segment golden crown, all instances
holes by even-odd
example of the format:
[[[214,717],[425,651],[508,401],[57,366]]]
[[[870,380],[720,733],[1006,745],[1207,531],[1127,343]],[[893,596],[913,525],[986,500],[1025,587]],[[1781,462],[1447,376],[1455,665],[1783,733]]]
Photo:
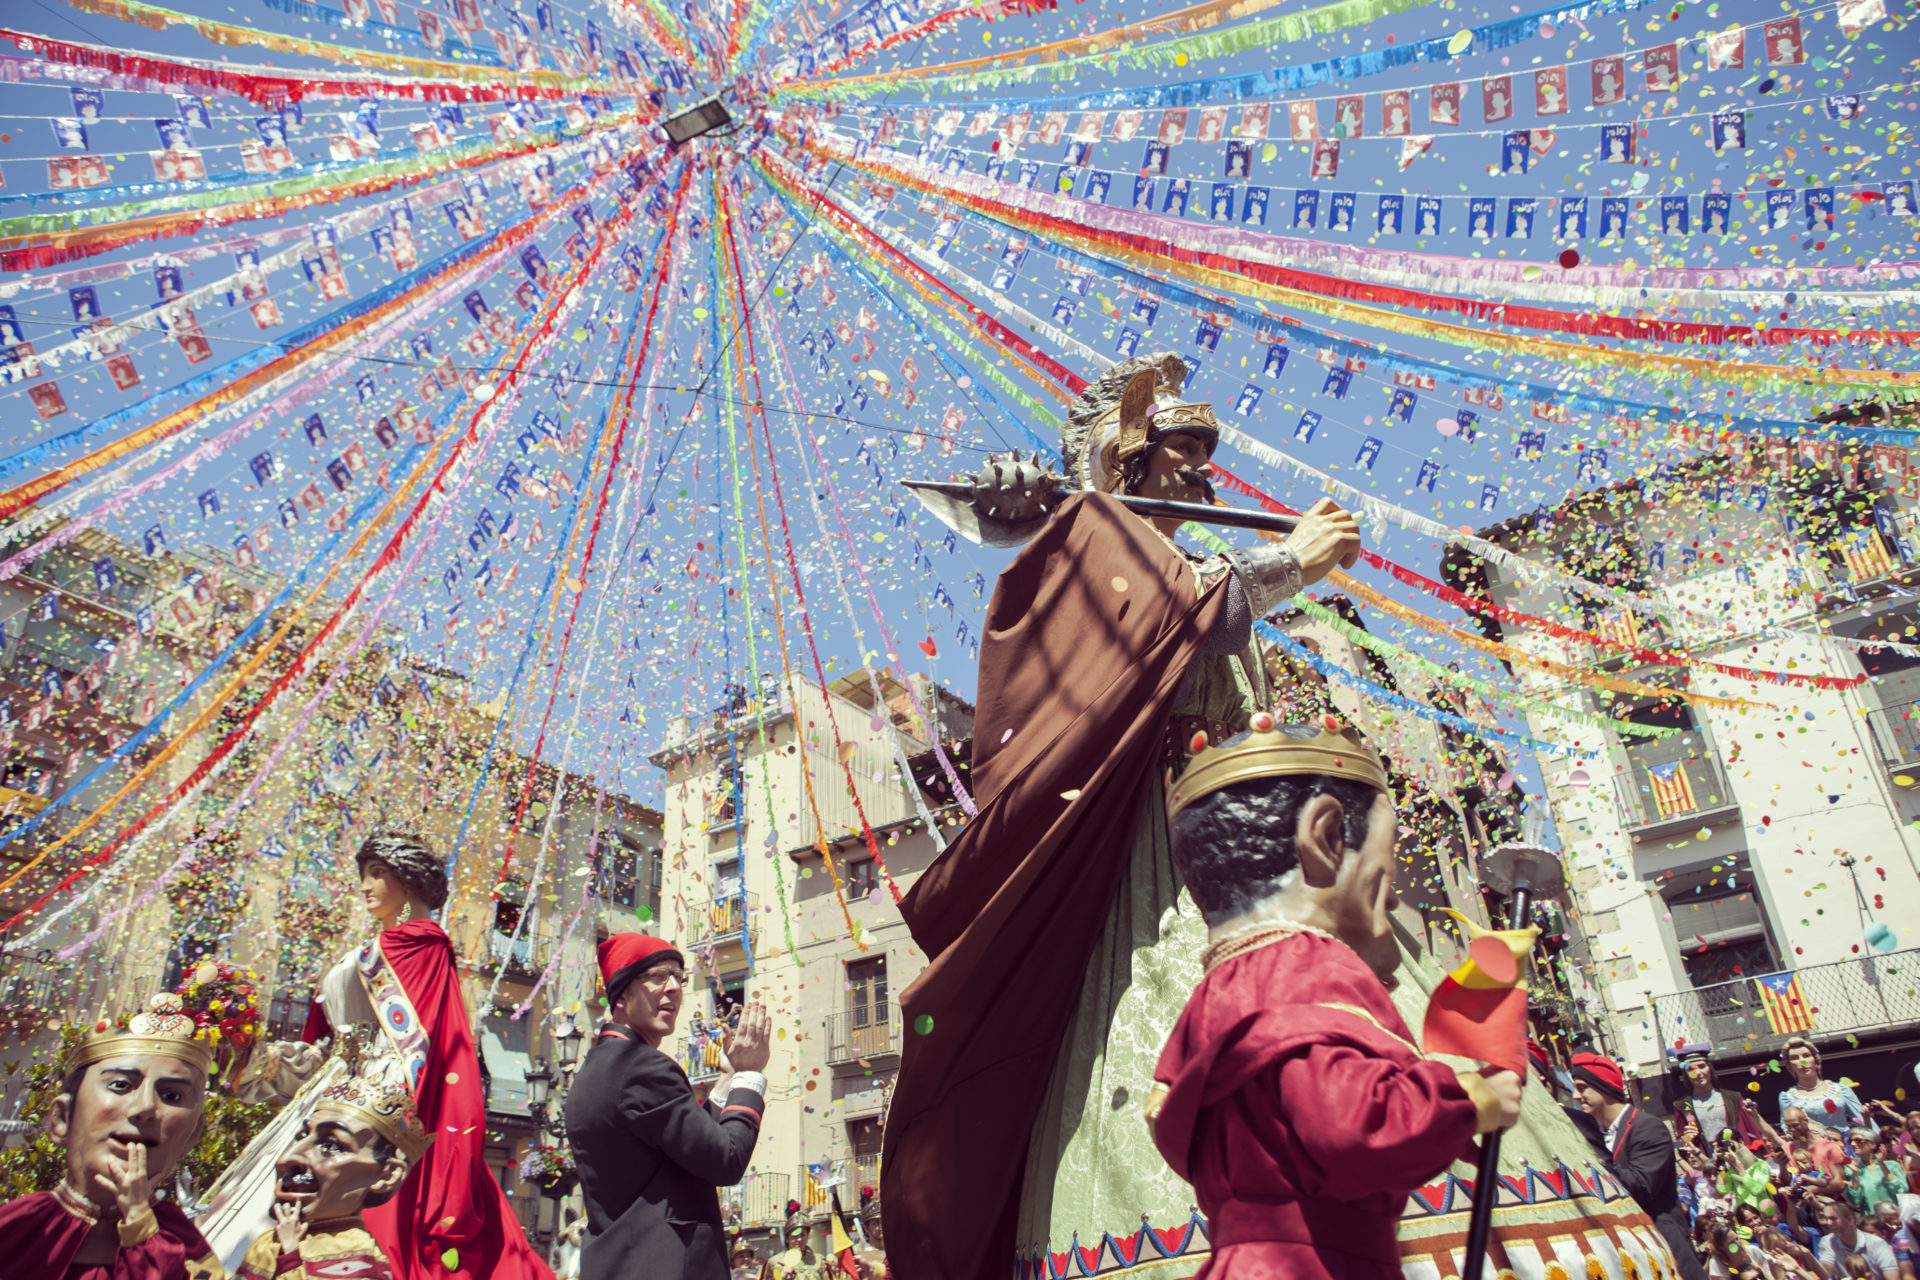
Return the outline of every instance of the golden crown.
[[[199,1069],[204,1074],[210,1071],[213,1061],[213,1047],[203,1040],[193,1018],[184,1011],[179,995],[164,992],[151,998],[148,1009],[133,1016],[125,1028],[115,1028],[103,1020],[78,1041],[67,1062],[69,1072],[121,1055],[145,1055],[169,1057]]]
[[[1314,724],[1277,724],[1272,716],[1262,712],[1254,717],[1251,731],[1229,747],[1209,746],[1196,735],[1195,755],[1169,795],[1170,816],[1203,797],[1229,785],[1254,778],[1291,775],[1319,775],[1350,778],[1391,795],[1391,787],[1380,755],[1362,741],[1356,731],[1326,716]]]
[[[345,1113],[368,1124],[400,1150],[411,1164],[427,1149],[433,1137],[421,1123],[412,1097],[403,1085],[380,1078],[381,1072],[351,1076],[323,1089],[315,1105],[315,1111],[323,1109]]]

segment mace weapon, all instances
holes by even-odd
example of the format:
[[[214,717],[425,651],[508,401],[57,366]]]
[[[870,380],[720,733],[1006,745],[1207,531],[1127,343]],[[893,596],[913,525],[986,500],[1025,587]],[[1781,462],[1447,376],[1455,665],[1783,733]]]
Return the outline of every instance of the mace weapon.
[[[941,521],[975,543],[991,546],[1018,546],[1033,536],[1066,498],[1076,491],[1065,479],[1041,467],[1035,459],[1022,460],[1016,450],[1010,460],[991,460],[977,475],[957,482],[904,481],[917,499]],[[1142,517],[1187,519],[1201,524],[1291,534],[1299,517],[1200,503],[1181,502],[1116,494],[1112,496]]]
[[[1526,928],[1535,896],[1552,898],[1565,890],[1565,874],[1557,855],[1539,844],[1507,842],[1483,854],[1478,869],[1481,882],[1511,900],[1510,927]],[[1499,1160],[1502,1132],[1497,1129],[1482,1138],[1465,1247],[1465,1265],[1460,1273],[1464,1280],[1481,1280],[1494,1209],[1499,1196]]]

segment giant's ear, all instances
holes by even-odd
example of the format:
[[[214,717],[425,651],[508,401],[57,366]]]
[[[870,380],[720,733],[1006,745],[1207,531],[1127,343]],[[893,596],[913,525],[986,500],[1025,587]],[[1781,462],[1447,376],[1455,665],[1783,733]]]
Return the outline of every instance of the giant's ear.
[[[367,1188],[366,1194],[369,1202],[377,1204],[383,1202],[397,1192],[409,1173],[410,1167],[408,1160],[397,1152],[382,1163],[380,1177]]]
[[[1311,888],[1324,889],[1334,886],[1348,852],[1345,842],[1344,828],[1346,815],[1344,804],[1334,795],[1322,793],[1309,798],[1298,811],[1294,845],[1302,877]]]
[[[75,1100],[74,1094],[62,1092],[51,1103],[48,1114],[48,1132],[54,1140],[64,1146],[67,1142],[72,1123]]]

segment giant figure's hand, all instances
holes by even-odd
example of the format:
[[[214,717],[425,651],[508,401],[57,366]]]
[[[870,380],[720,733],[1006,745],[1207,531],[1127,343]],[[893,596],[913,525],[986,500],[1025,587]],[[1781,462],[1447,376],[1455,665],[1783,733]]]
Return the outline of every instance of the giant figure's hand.
[[[728,1033],[724,1048],[725,1057],[734,1071],[763,1072],[770,1058],[771,1047],[770,1016],[763,1004],[755,1000],[746,1005],[738,1025]]]
[[[1331,499],[1322,497],[1301,517],[1297,526],[1287,539],[1287,544],[1300,562],[1305,585],[1324,579],[1333,568],[1351,569],[1359,558],[1361,542],[1356,518]]]

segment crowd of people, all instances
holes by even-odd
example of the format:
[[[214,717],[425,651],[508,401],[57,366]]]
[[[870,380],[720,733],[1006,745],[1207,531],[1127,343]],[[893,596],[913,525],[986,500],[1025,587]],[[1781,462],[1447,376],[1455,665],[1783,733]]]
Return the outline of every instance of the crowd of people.
[[[1708,1059],[1700,1055],[1685,1062],[1689,1091],[1675,1102],[1676,1166],[1680,1198],[1690,1215],[1695,1251],[1712,1280],[1916,1280],[1915,1257],[1920,1251],[1920,1110],[1901,1111],[1893,1100],[1862,1100],[1848,1084],[1826,1078],[1817,1046],[1802,1037],[1785,1044],[1780,1059],[1794,1077],[1771,1122],[1750,1096],[1721,1086]]]
[[[1573,1056],[1567,1105],[1599,1157],[1668,1236],[1683,1277],[1704,1274],[1712,1280],[1916,1280],[1915,1258],[1920,1255],[1920,1113],[1884,1099],[1862,1100],[1850,1084],[1827,1077],[1819,1048],[1803,1036],[1784,1043],[1779,1059],[1794,1081],[1767,1107],[1751,1091],[1725,1086],[1705,1053],[1684,1058],[1666,1123],[1629,1104],[1617,1065],[1588,1053]],[[1556,1077],[1536,1050],[1536,1064],[1551,1087]]]

